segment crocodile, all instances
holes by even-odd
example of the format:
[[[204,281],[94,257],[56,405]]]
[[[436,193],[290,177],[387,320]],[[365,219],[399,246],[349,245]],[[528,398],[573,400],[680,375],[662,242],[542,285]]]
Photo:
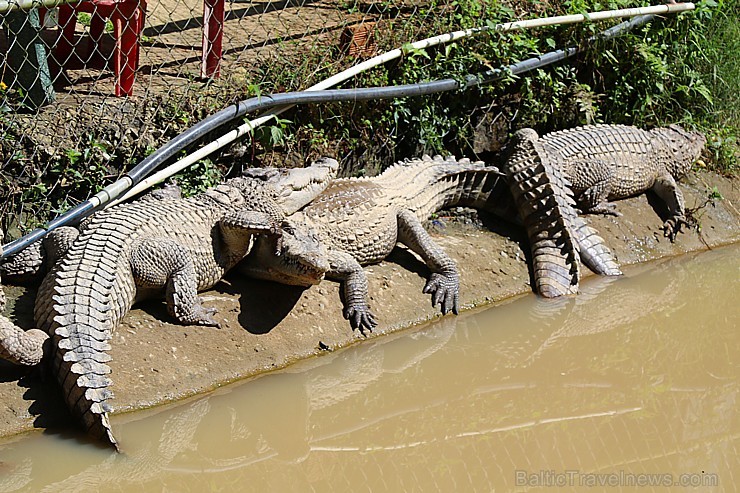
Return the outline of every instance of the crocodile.
[[[52,355],[45,359],[62,388],[66,403],[90,435],[117,448],[108,417],[111,381],[108,377],[110,356],[106,353],[113,330],[135,301],[164,293],[169,313],[182,324],[219,326],[214,317],[215,310],[203,307],[196,292],[214,286],[227,271],[249,252],[255,235],[265,234],[278,238],[285,215],[295,212],[326,187],[338,168],[338,162],[328,158],[317,161],[310,168],[290,170],[261,169],[251,172],[245,177],[233,178],[197,196],[185,199],[167,197],[154,201],[144,200],[120,205],[97,213],[81,227],[81,231],[64,255],[44,278],[38,292],[34,312],[35,326],[51,335]]]
[[[85,228],[94,217],[94,213],[82,219],[76,227],[70,226],[61,226],[51,231],[39,241],[32,243],[19,252],[7,259],[0,261],[0,274],[17,284],[38,284],[64,254],[79,234],[80,230]],[[161,188],[149,192],[135,200],[153,200],[176,199],[182,198],[182,190],[175,181],[170,181]]]
[[[570,183],[583,212],[619,215],[610,201],[629,197],[651,190],[667,204],[668,216],[663,225],[664,235],[673,242],[683,225],[688,225],[684,212],[684,198],[675,181],[685,175],[700,155],[706,143],[706,137],[698,132],[688,131],[677,125],[673,125],[645,130],[632,126],[599,124],[558,131],[543,135],[540,140],[542,148],[552,162],[561,166]]]
[[[561,169],[553,164],[541,145],[539,135],[532,129],[526,128],[515,132],[510,145],[509,155],[502,166],[507,178],[520,217],[528,234],[532,256],[533,277],[536,292],[548,298],[577,293],[579,288],[580,260],[598,274],[610,276],[622,275],[619,266],[601,237],[576,214],[575,203],[569,182]]]
[[[406,245],[424,260],[432,273],[422,292],[431,294],[433,307],[439,305],[442,313],[459,312],[459,275],[454,262],[431,238],[421,224],[433,213],[445,207],[466,206],[482,209],[510,220],[515,215],[506,177],[498,168],[463,159],[424,156],[391,166],[379,176],[371,178],[347,178],[334,180],[326,190],[307,206],[286,220],[283,229],[281,255],[275,256],[275,240],[264,236],[257,238],[252,253],[239,264],[237,270],[245,276],[304,286],[315,284],[326,278],[340,281],[345,304],[344,315],[352,327],[363,333],[372,330],[378,324],[367,303],[368,280],[361,266],[384,260],[398,242]],[[618,270],[609,251],[591,228],[579,223],[577,232],[561,238],[560,245],[565,253],[549,252],[549,256],[568,255],[567,262],[549,261],[537,251],[544,267],[535,270],[534,277],[546,296],[555,296],[555,289],[566,278],[566,288],[557,294],[572,293],[571,283],[578,283],[577,275],[571,276],[579,254],[588,257],[590,263],[610,273]],[[572,203],[565,201],[558,208],[553,200],[532,200],[528,217],[559,218]],[[537,235],[557,235],[556,231],[539,228]],[[547,173],[547,168],[535,167],[533,173]],[[576,246],[573,241],[581,241],[583,247]],[[543,280],[554,277],[555,283]],[[567,214],[577,216],[572,209]],[[529,229],[535,226],[524,222]]]
[[[84,218],[79,227],[61,226],[52,231],[41,240],[33,243],[7,260],[0,264],[0,274],[10,278],[14,283],[38,283],[51,270],[58,260],[62,258],[79,234],[80,229],[84,229],[92,218]],[[15,364],[25,366],[35,366],[42,360],[44,353],[44,343],[49,337],[46,332],[36,329],[25,331],[4,317],[0,317],[0,358]],[[173,198],[178,199],[182,197],[181,188],[174,183],[168,183],[164,187],[145,194],[140,200]],[[2,288],[0,284],[0,313],[3,309]],[[0,245],[0,255],[3,250]]]

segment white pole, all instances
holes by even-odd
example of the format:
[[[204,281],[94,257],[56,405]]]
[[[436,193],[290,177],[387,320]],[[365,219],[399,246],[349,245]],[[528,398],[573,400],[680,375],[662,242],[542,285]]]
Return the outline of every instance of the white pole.
[[[444,34],[411,43],[412,49],[423,49],[437,45],[447,43],[479,33],[488,31],[503,32],[547,26],[599,21],[615,18],[630,17],[652,14],[673,14],[696,9],[694,3],[677,3],[655,6],[634,8],[534,19],[498,24],[494,26],[476,28]],[[130,198],[159,183],[247,133],[292,107],[286,106],[272,110],[257,118],[246,123],[211,142],[162,170],[143,180],[119,199],[110,203],[106,207],[114,205]],[[315,91],[327,89],[369,69],[400,57],[403,53],[403,49],[394,49],[367,60],[341,72],[310,87],[305,91]]]

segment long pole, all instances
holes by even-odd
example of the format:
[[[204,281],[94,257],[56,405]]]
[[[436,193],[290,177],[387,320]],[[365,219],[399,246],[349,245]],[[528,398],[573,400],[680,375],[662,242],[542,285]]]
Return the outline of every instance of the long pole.
[[[461,85],[455,78],[435,81],[398,86],[336,90],[320,89],[318,84],[309,91],[268,95],[250,99],[228,107],[205,119],[171,140],[130,170],[121,178],[87,200],[49,222],[45,227],[36,230],[0,248],[0,258],[6,258],[13,255],[58,227],[80,219],[121,197],[131,195],[130,189],[141,183],[147,182],[145,188],[154,183],[154,176],[145,181],[146,176],[160,164],[181,150],[196,142],[212,130],[254,111],[265,110],[276,111],[297,104],[313,104],[322,102],[353,101],[417,96],[461,89]],[[158,175],[161,181],[170,175],[232,141],[239,135],[238,129],[198,150],[183,160],[174,164]],[[568,48],[546,54],[508,67],[512,72],[520,73],[564,59],[578,52],[578,48]],[[605,31],[599,37],[613,37],[652,19],[655,14],[638,15],[632,21],[624,22]],[[468,75],[463,89],[487,83],[499,77],[502,71],[498,70],[478,76]],[[679,4],[684,7],[677,10],[671,9],[672,5],[644,8],[649,9],[659,8],[662,13],[693,10],[694,4]],[[240,127],[242,134],[254,128],[254,124],[250,122]],[[580,21],[594,17],[590,14],[583,14]],[[605,12],[601,15],[620,16],[612,12]],[[625,9],[633,12],[641,9]],[[264,119],[275,115],[263,115]],[[517,23],[508,23],[509,27]]]
[[[636,8],[632,8],[563,16],[550,17],[512,22],[458,31],[428,38],[409,44],[414,49],[423,49],[447,43],[487,31],[504,32],[547,26],[578,23],[618,18],[662,14],[673,14],[693,10],[696,6],[692,3],[677,3],[664,5]],[[143,180],[131,189],[122,197],[110,203],[105,207],[113,206],[134,196],[163,181],[255,129],[295,105],[286,105],[272,110],[236,128],[196,150],[164,169]],[[317,91],[327,89],[347,80],[360,73],[400,57],[403,53],[404,49],[394,49],[369,59],[322,81],[310,87],[305,91]]]

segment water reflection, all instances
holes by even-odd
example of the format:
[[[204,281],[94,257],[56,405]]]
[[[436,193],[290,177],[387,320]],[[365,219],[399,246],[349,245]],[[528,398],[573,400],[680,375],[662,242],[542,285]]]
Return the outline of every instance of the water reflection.
[[[433,325],[299,364],[284,372],[267,375],[170,408],[116,418],[125,454],[117,455],[58,436],[35,435],[0,445],[0,491],[143,491],[216,489],[281,490],[355,490],[454,491],[537,486],[553,475],[572,470],[576,487],[588,474],[693,473],[701,481],[716,473],[721,488],[732,490],[739,469],[738,376],[737,360],[740,337],[735,329],[740,311],[735,298],[740,281],[740,247],[730,248],[630,269],[625,279],[585,279],[580,297],[555,301],[527,296],[485,311],[442,319]]]

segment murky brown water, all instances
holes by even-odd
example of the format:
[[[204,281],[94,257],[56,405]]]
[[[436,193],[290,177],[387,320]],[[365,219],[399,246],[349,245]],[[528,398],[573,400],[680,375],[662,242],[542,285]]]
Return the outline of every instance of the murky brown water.
[[[288,371],[267,375],[173,407],[117,417],[113,422],[125,453],[117,455],[67,437],[39,433],[0,444],[0,491],[438,491],[538,490],[537,484],[553,491],[573,486],[652,491],[635,485],[687,483],[701,486],[686,491],[735,490],[740,479],[740,424],[738,420],[740,321],[740,246],[732,247],[628,269],[625,279],[587,279],[582,294],[574,299],[551,302],[528,296],[484,311],[441,319],[438,323],[293,366]]]

